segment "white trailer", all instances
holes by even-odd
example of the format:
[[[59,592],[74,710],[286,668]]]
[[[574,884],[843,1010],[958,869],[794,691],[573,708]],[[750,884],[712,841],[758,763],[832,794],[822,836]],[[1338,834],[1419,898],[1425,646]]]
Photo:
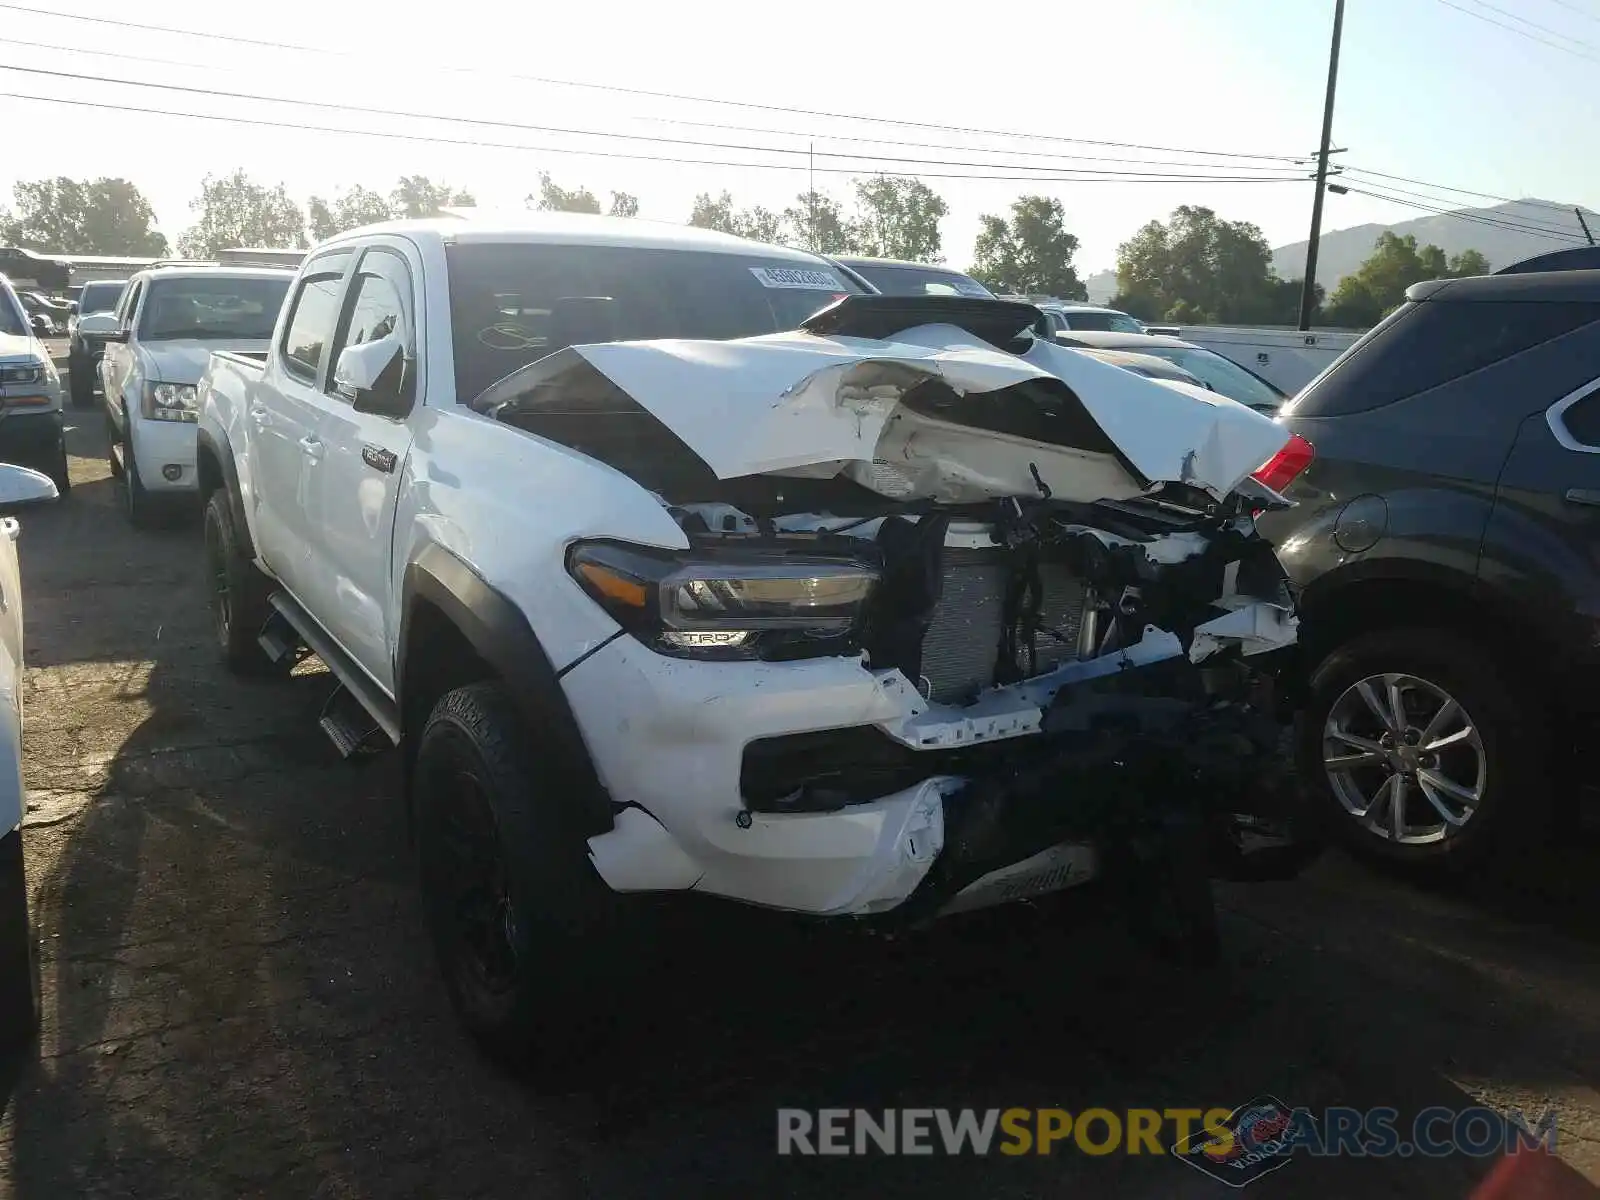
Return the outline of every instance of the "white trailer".
[[[1209,326],[1183,326],[1173,328],[1173,333],[1184,340],[1216,352],[1263,377],[1289,395],[1295,394],[1360,338],[1362,332],[1346,330],[1320,330],[1303,331],[1286,328]]]

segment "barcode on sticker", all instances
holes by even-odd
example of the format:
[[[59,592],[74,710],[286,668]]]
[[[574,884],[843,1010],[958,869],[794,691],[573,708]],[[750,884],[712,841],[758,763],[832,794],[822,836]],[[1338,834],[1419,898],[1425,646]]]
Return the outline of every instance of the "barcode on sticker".
[[[834,273],[824,270],[793,268],[775,268],[751,267],[750,271],[765,288],[795,289],[843,292],[847,290],[841,280]]]

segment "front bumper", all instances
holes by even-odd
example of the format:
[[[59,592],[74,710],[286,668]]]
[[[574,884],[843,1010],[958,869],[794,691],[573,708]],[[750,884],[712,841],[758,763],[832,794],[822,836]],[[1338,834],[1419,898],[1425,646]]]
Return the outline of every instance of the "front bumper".
[[[147,492],[182,493],[195,491],[198,486],[197,469],[197,424],[190,422],[166,422],[133,416],[127,433],[133,440],[136,464],[141,482]],[[168,478],[168,473],[175,473],[176,478]]]
[[[787,663],[696,663],[664,658],[624,636],[590,657],[562,680],[602,782],[622,810],[615,829],[589,842],[597,870],[616,890],[695,890],[776,908],[820,915],[896,914],[915,918],[1077,884],[1103,872],[1136,876],[1191,850],[1214,863],[1232,853],[1233,812],[1274,819],[1294,810],[1281,757],[1282,726],[1272,714],[1205,694],[1205,674],[1158,636],[1145,648],[1142,670],[1120,670],[1118,662],[1075,663],[963,709],[929,704],[895,671],[872,672],[844,657]],[[1137,679],[1160,695],[1119,695],[1126,680]]]

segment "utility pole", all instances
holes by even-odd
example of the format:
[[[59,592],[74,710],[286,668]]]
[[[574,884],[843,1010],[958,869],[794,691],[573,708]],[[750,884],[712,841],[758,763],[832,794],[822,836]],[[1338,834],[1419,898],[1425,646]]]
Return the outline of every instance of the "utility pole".
[[[1316,272],[1324,199],[1331,149],[1331,137],[1345,0],[1335,0],[1334,20],[1313,206],[1300,309],[1299,330],[1309,330],[1315,305]]]
[[[807,196],[809,220],[808,249],[817,252],[816,203],[814,172],[814,140],[809,143],[808,189]]]

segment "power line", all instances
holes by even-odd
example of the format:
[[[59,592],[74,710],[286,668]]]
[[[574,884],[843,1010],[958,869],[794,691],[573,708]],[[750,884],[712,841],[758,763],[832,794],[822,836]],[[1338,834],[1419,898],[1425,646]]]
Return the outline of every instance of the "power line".
[[[1509,224],[1520,224],[1531,230],[1540,230],[1548,232],[1567,233],[1567,229],[1560,226],[1549,225],[1531,218],[1508,214],[1500,214],[1485,219],[1501,220]],[[1454,202],[1445,197],[1427,193],[1414,191],[1385,184],[1387,191],[1447,205]],[[1572,208],[1563,208],[1564,212],[1571,214]],[[1482,212],[1468,215],[1483,216]]]
[[[599,150],[587,150],[516,143],[480,141],[391,131],[367,130],[217,114],[199,113],[0,91],[0,98],[94,109],[242,125],[420,143],[624,160],[751,169],[808,171],[808,163],[779,163],[690,158]],[[1218,182],[1225,183],[1271,183],[1300,181],[1298,177],[1281,179],[1252,176],[1230,178],[1181,176],[1151,178],[1031,176],[960,173],[918,172],[905,178],[939,178],[1041,183],[1092,183],[1107,182],[1129,184]],[[843,175],[878,174],[897,175],[893,172],[871,171],[856,167],[816,167],[815,172]]]
[[[1301,163],[1305,156],[1216,151],[1010,131],[844,113],[637,88],[434,63],[424,63],[426,69],[637,96],[642,98],[724,106],[821,119],[859,122],[973,135],[1084,145],[1162,153],[1194,154],[1207,157]],[[122,30],[131,29],[278,50],[346,58],[358,56],[354,52],[341,49],[261,39],[34,8],[12,3],[0,3],[0,9],[45,17],[98,24]]]
[[[1425,180],[1372,170],[1355,166],[1349,166],[1344,169],[1349,174],[1412,183],[1435,190],[1509,203],[1518,203],[1554,209],[1565,212],[1573,206],[1538,199],[1517,198],[1460,188]]]
[[[1585,244],[1584,239],[1551,232],[1539,231],[1460,211],[1441,208],[1379,192],[1369,191],[1353,187],[1346,187],[1348,192],[1450,217],[1463,221],[1520,233],[1533,237],[1573,244]]]
[[[411,120],[421,120],[528,132],[691,147],[697,149],[807,156],[807,149],[712,141],[643,134],[601,131],[509,121],[493,118],[473,118],[261,94],[142,80],[102,77],[82,73],[0,64],[0,70],[59,79],[120,85],[140,89],[259,103],[283,104],[303,108]],[[1073,178],[1073,168],[1043,168],[1026,163],[994,163],[829,151],[823,157],[861,162],[886,162],[913,166],[974,167],[993,171],[1012,170],[1051,171],[1067,182]],[[1117,177],[1142,178],[1166,175],[1171,172],[1093,170],[1093,174]],[[1304,178],[1299,173],[1285,178]]]
[[[1471,0],[1476,6],[1499,14],[1535,30],[1560,38],[1572,41],[1591,50],[1597,48],[1562,31],[1539,24],[1509,10],[1500,7],[1485,0]]]
[[[1600,15],[1579,6],[1569,0],[1550,0],[1555,4],[1594,21],[1600,22]]]
[[[1518,26],[1505,23],[1479,12],[1456,3],[1452,0],[1438,0],[1438,2],[1452,9],[1536,42],[1591,61],[1600,61],[1600,56],[1542,37]],[[1506,10],[1492,9],[1498,13]],[[1589,44],[1580,42],[1579,45],[1587,46]]]
[[[1021,154],[1030,159],[1187,168],[1194,171],[1211,169],[1238,172],[1280,172],[1290,169],[1290,164],[1246,165],[1030,151],[845,135],[815,135],[783,129],[663,117],[631,115],[629,119],[730,132],[750,133],[858,144],[941,150],[982,154]],[[46,50],[186,69],[208,69],[209,65],[178,59],[61,45],[8,37],[0,37],[0,46]],[[493,121],[472,120],[474,124],[513,124]],[[467,120],[471,118],[430,117],[436,120]],[[1025,169],[1053,169],[1029,163]],[[1004,164],[970,164],[1000,167]],[[512,125],[517,128],[540,128]],[[300,103],[283,99],[283,103]]]

